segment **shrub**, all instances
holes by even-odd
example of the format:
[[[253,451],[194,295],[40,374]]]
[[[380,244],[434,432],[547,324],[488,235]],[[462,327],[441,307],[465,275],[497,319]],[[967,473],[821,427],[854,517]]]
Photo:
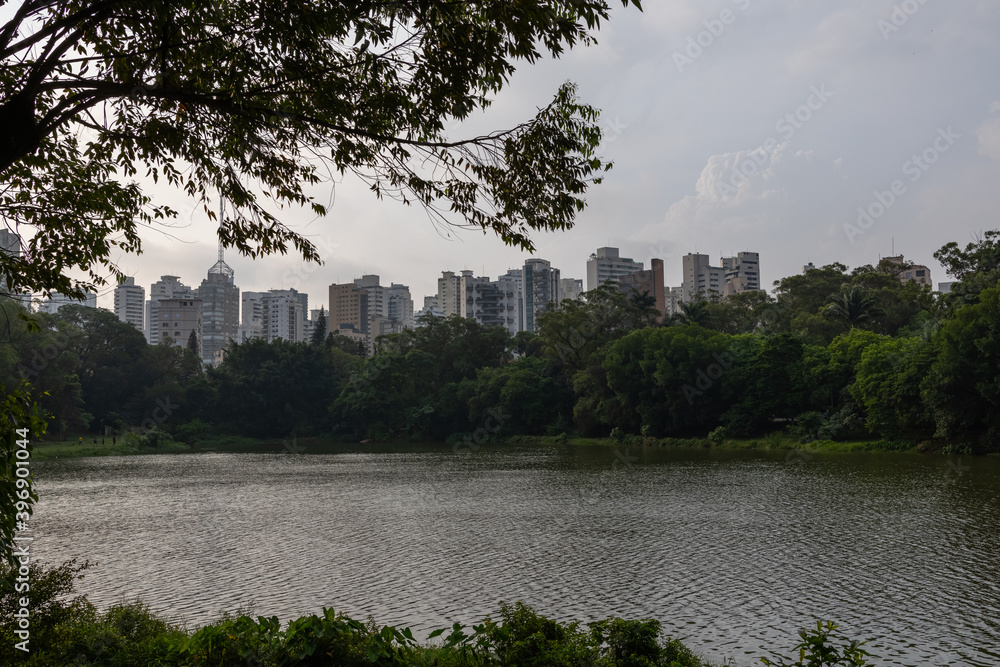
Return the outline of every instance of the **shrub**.
[[[483,633],[501,665],[515,665],[522,667],[570,666],[593,662],[594,652],[585,640],[585,636],[578,629],[578,623],[563,625],[539,615],[520,601],[513,606],[501,603],[500,614],[503,623],[499,625],[489,619],[485,622]]]
[[[190,445],[194,444],[199,441],[211,439],[215,434],[213,426],[197,418],[189,422],[177,427],[175,433],[176,439]]]
[[[15,633],[18,628],[14,615],[20,608],[19,599],[26,597],[29,603],[30,634],[28,646],[32,653],[49,646],[63,643],[58,631],[60,625],[68,622],[78,616],[86,616],[92,612],[92,606],[83,596],[71,597],[75,580],[82,578],[82,572],[93,566],[90,562],[79,564],[75,558],[47,571],[35,561],[29,563],[27,577],[31,589],[26,592],[16,590],[17,569],[0,560],[0,579],[3,585],[0,594],[0,664],[8,665],[23,664],[24,653],[13,646],[21,640]]]
[[[820,431],[825,419],[821,413],[813,411],[801,413],[797,418],[795,425],[789,429],[793,436],[797,437],[800,443],[808,443],[816,441],[819,437]]]
[[[848,643],[846,639],[835,634],[838,626],[832,622],[817,621],[815,631],[800,630],[799,634],[802,640],[795,648],[799,651],[799,661],[786,663],[783,657],[777,663],[762,657],[761,662],[768,666],[779,667],[869,667],[873,664],[864,659],[871,656],[860,647],[867,642],[852,641]],[[844,646],[837,646],[836,642],[841,642]]]
[[[722,443],[727,437],[727,430],[725,426],[719,426],[709,433],[707,437],[711,442],[716,443]]]

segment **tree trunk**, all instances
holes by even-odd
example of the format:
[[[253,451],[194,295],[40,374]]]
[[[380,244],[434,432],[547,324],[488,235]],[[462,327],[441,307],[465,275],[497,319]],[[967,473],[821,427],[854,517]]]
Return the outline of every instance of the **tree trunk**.
[[[37,149],[42,138],[35,120],[33,98],[22,91],[10,97],[0,108],[0,127],[4,133],[0,137],[0,174],[6,172],[9,167],[19,160],[32,153]]]

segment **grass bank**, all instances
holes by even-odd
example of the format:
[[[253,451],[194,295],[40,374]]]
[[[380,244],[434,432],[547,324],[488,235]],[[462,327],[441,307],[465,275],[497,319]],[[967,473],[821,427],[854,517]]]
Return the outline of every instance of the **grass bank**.
[[[184,443],[174,442],[165,442],[150,446],[144,446],[123,440],[119,440],[113,445],[111,438],[106,438],[103,445],[99,440],[96,445],[90,440],[85,440],[81,445],[78,440],[56,441],[37,441],[32,443],[32,456],[39,459],[52,458],[71,458],[105,456],[124,456],[129,455],[185,453],[191,451],[190,447]]]
[[[405,440],[348,442],[324,437],[278,438],[255,438],[232,435],[215,435],[195,440],[187,444],[173,440],[164,433],[152,436],[126,436],[112,446],[110,437],[96,444],[85,438],[82,445],[75,440],[34,443],[33,456],[41,459],[78,457],[184,453],[301,453],[316,454],[363,450],[370,452],[396,452],[407,449],[434,448],[453,443],[419,442]],[[513,436],[503,439],[500,443],[545,446],[571,445],[576,446],[675,448],[787,452],[798,451],[823,453],[906,452],[955,454],[973,454],[967,448],[940,442],[919,443],[874,439],[846,441],[818,441],[803,443],[790,432],[777,431],[768,435],[755,438],[658,438],[627,435],[610,438],[585,438],[563,434],[555,436]]]
[[[932,451],[930,447],[918,445],[913,443],[871,439],[851,441],[817,441],[805,443],[788,433],[776,432],[763,437],[742,439],[676,438],[659,438],[636,436],[627,436],[615,438],[583,438],[564,435],[552,436],[516,436],[506,439],[511,443],[546,445],[604,446],[609,447],[621,446],[634,447],[708,449],[775,451],[840,452],[886,452],[890,451],[905,452]]]

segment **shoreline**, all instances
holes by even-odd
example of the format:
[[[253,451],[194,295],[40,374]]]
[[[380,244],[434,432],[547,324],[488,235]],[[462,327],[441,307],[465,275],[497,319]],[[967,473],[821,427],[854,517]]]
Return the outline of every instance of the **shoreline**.
[[[626,436],[619,439],[572,437],[563,434],[555,436],[515,436],[483,442],[484,446],[514,445],[683,449],[777,452],[830,453],[870,453],[951,454],[974,455],[968,451],[942,443],[924,443],[896,442],[874,439],[846,441],[816,441],[804,444],[788,434],[774,433],[758,438],[711,440],[707,438],[661,438]],[[126,445],[122,442],[99,444],[85,442],[81,445],[74,441],[34,442],[32,455],[39,459],[80,458],[195,453],[305,453],[322,454],[341,453],[360,449],[392,451],[430,447],[455,446],[452,442],[429,442],[400,440],[353,442],[320,437],[304,437],[291,440],[274,438],[251,438],[240,436],[220,436],[190,444],[171,441],[152,447]],[[1000,453],[992,452],[981,455],[996,456]]]

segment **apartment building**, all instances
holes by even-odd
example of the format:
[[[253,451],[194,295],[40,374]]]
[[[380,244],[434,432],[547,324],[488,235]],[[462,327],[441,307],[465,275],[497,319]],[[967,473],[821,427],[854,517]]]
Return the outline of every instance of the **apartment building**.
[[[545,260],[533,258],[526,260],[523,269],[521,291],[523,329],[529,331],[536,331],[537,317],[542,311],[553,303],[558,304],[560,300],[560,271],[552,267],[550,262]]]
[[[141,286],[135,285],[134,277],[129,277],[114,290],[114,311],[119,320],[132,324],[140,332],[144,332],[144,321],[145,289]]]
[[[597,248],[597,253],[592,253],[587,262],[587,290],[593,290],[607,282],[617,283],[620,277],[643,269],[643,264],[630,258],[622,258],[618,248],[612,247]]]

